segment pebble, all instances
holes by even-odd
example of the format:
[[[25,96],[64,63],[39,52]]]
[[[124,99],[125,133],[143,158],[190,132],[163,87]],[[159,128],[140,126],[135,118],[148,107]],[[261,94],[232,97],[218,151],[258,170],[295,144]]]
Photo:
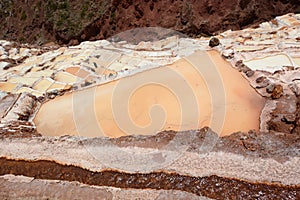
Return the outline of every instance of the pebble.
[[[227,49],[229,50],[224,50],[222,53],[223,57],[225,57],[227,59],[232,59],[234,56],[234,51],[231,49]]]
[[[245,72],[245,73],[247,77],[252,77],[253,76],[255,72],[252,70],[250,69]]]
[[[280,85],[275,85],[274,89],[271,96],[273,99],[279,99],[283,94],[283,87]]]
[[[212,47],[218,46],[220,43],[219,39],[215,37],[212,37],[209,42],[209,46]]]
[[[262,88],[267,87],[270,83],[269,79],[264,76],[262,76],[256,79],[256,83],[259,85],[255,87],[257,88]]]
[[[272,93],[274,91],[275,85],[273,84],[269,84],[266,88],[266,92],[268,93]]]

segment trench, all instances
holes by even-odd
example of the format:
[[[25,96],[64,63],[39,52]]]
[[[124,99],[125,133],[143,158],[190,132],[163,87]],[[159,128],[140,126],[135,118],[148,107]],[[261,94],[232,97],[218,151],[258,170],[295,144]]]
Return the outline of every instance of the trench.
[[[247,199],[256,199],[260,197],[267,199],[300,199],[300,186],[288,186],[275,183],[249,182],[232,178],[221,177],[214,175],[203,177],[196,177],[164,172],[140,173],[131,173],[109,170],[98,172],[94,172],[77,166],[60,164],[53,161],[41,160],[31,161],[10,159],[2,157],[0,160],[0,175],[10,174],[27,176],[39,179],[73,181],[77,181],[81,183],[89,185],[106,186],[121,188],[148,189],[165,190],[179,190],[195,194],[199,196],[204,196],[216,199],[234,199],[238,198]]]

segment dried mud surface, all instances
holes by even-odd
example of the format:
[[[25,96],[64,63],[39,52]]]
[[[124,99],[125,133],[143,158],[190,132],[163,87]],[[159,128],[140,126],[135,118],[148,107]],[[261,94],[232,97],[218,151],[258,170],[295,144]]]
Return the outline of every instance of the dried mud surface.
[[[139,27],[160,27],[172,29],[181,32],[190,36],[209,35],[231,29],[235,30],[244,28],[251,25],[270,20],[276,16],[292,12],[299,12],[299,0],[290,1],[282,0],[265,1],[263,0],[236,0],[232,1],[228,0],[219,1],[209,0],[202,1],[190,0],[167,0],[163,1],[149,0],[140,0],[134,1],[130,0],[120,1],[122,0],[72,1],[46,1],[42,0],[20,1],[8,1],[2,0],[0,3],[1,8],[0,13],[0,38],[3,39],[29,43],[44,44],[50,42],[55,42],[68,44],[77,44],[82,41],[107,38],[124,31]]]

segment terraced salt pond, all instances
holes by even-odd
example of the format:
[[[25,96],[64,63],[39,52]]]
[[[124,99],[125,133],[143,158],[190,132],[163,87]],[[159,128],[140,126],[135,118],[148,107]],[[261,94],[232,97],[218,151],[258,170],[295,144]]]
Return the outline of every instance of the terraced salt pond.
[[[278,54],[276,55],[263,57],[263,58],[248,60],[250,61],[245,61],[244,63],[253,70],[258,70],[263,69],[269,71],[273,73],[277,70],[281,70],[282,66],[294,66],[298,64],[297,62],[298,62],[296,58],[293,59],[288,56],[289,55],[283,54]]]
[[[34,120],[38,131],[44,135],[56,136],[61,135],[77,135],[91,137],[103,136],[116,137],[131,134],[152,134],[162,130],[184,130],[195,129],[208,126],[222,135],[227,135],[237,131],[247,131],[251,129],[259,129],[259,117],[265,101],[255,91],[237,70],[233,69],[229,63],[222,59],[218,52],[212,51],[199,51],[188,57],[180,60],[168,66],[156,68],[104,84],[87,89],[63,95],[45,103],[38,112]]]

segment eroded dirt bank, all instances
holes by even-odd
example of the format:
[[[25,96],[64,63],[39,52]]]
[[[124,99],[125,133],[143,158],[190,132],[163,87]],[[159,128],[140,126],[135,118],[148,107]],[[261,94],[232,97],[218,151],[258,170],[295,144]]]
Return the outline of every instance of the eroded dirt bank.
[[[267,1],[263,0],[224,0],[220,1],[208,0],[203,1],[191,0],[166,0],[162,1],[150,0],[139,0],[135,1],[129,0],[121,0],[71,1],[64,0],[56,1],[35,0],[25,1],[10,1],[2,0],[0,3],[0,38],[10,40],[29,43],[43,44],[52,41],[62,43],[66,43],[75,44],[82,41],[108,38],[120,32],[138,27],[144,27],[155,26],[169,28],[193,36],[212,34],[230,29],[240,29],[264,21],[270,20],[276,16],[292,12],[299,12],[299,0],[290,1],[280,0]]]

